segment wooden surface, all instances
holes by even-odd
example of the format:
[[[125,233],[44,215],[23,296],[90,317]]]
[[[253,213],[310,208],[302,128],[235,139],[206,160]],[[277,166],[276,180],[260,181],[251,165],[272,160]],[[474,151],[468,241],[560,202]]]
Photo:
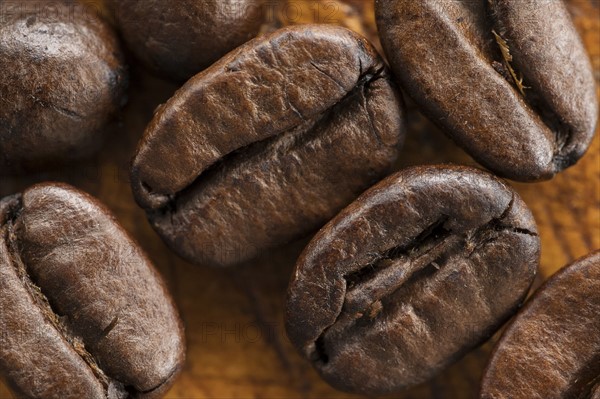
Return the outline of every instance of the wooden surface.
[[[267,254],[243,267],[227,270],[217,270],[189,265],[170,252],[151,229],[143,213],[134,203],[128,184],[128,167],[133,150],[156,106],[170,97],[177,86],[152,78],[132,61],[130,99],[119,120],[110,126],[106,146],[96,158],[80,166],[33,176],[1,180],[0,197],[17,192],[38,181],[52,180],[68,182],[98,197],[112,209],[124,226],[139,242],[168,281],[185,323],[188,348],[188,359],[183,373],[167,398],[337,398],[356,397],[331,390],[293,349],[283,332],[282,307],[288,279],[296,258],[307,241],[298,242]],[[598,135],[586,157],[576,166],[549,182],[515,186],[532,209],[538,223],[543,245],[540,282],[570,261],[600,247],[600,139]],[[476,395],[480,377],[491,346],[488,342],[427,384],[395,397],[400,398],[470,398]],[[426,121],[410,106],[410,131],[398,167],[439,162],[473,163],[465,154]],[[334,1],[290,1],[302,14],[291,14],[295,22],[317,21],[342,24],[373,38],[375,34],[371,2],[358,0]],[[596,78],[600,80],[600,24],[598,0],[576,0],[568,3],[594,63]],[[274,18],[265,30],[290,22],[288,17]],[[5,386],[0,383],[0,398],[14,398]]]

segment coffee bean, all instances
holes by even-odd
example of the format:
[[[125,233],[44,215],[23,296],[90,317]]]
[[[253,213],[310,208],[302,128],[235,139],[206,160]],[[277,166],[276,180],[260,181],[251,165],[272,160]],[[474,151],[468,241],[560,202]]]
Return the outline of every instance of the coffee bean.
[[[146,131],[133,162],[132,185],[138,203],[146,209],[151,223],[168,245],[185,258],[198,264],[229,265],[252,258],[266,249],[291,241],[314,231],[371,185],[387,174],[394,163],[404,134],[403,101],[390,82],[388,72],[369,42],[349,30],[331,26],[307,25],[286,28],[246,44],[188,82],[156,114]]]
[[[496,346],[483,379],[481,398],[499,399],[564,398],[599,399],[600,393],[600,251],[596,251],[562,269],[539,289],[506,329]]]
[[[376,0],[377,20],[385,50],[398,81],[426,114],[482,165],[502,176],[521,181],[547,179],[578,161],[590,145],[598,117],[598,105],[595,93],[595,84],[590,61],[562,0],[480,0]]]
[[[124,101],[127,74],[116,37],[112,30],[90,10],[79,4],[67,1],[0,1],[0,129],[0,174],[27,172],[40,169],[56,163],[68,163],[74,160],[86,158],[100,146],[103,133],[103,127]]]
[[[532,215],[518,195],[508,186],[489,174],[470,168],[454,166],[431,166],[407,169],[389,177],[366,192],[319,231],[298,260],[288,291],[286,310],[286,329],[293,344],[308,359],[327,382],[341,390],[366,394],[391,393],[426,381],[490,337],[499,326],[516,311],[534,279],[539,258],[539,239]]]
[[[131,240],[109,212],[93,198],[69,186],[58,184],[40,184],[20,194],[0,201],[0,362],[0,370],[18,394],[28,398],[100,398],[104,399],[160,397],[166,391],[182,366],[184,355],[184,341],[181,324],[177,312],[161,279],[137,244]]]
[[[184,81],[206,68],[230,51],[257,35],[264,21],[262,0],[180,0],[174,1],[152,0],[109,0],[109,4],[114,14],[123,36],[129,47],[142,62],[153,71],[169,79]]]

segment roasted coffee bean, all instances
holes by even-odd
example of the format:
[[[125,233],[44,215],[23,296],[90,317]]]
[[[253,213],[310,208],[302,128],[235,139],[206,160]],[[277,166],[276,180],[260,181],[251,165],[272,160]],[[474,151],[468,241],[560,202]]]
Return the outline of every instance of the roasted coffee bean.
[[[248,41],[258,34],[264,19],[263,15],[262,0],[179,0],[175,1],[153,0],[109,0],[109,4],[112,9],[125,41],[138,58],[151,70],[169,79],[184,81],[206,68],[230,51]]]
[[[0,370],[18,394],[28,398],[89,399],[159,398],[169,387],[182,366],[184,355],[184,339],[178,314],[161,279],[137,244],[131,240],[109,212],[93,198],[69,186],[58,184],[40,184],[0,202]]]
[[[576,399],[600,399],[600,250],[564,268],[543,285],[534,295],[506,329],[496,346],[484,376],[480,398],[488,399],[551,399],[555,398]]]
[[[590,61],[562,0],[376,0],[377,20],[385,50],[398,81],[426,114],[482,165],[502,176],[521,181],[547,179],[578,161],[590,145],[598,117],[598,105],[595,93],[595,84]]]
[[[364,39],[344,28],[320,25],[306,25],[283,29],[246,44],[188,82],[156,114],[146,131],[133,162],[132,185],[138,203],[146,209],[151,223],[168,245],[186,259],[199,264],[229,265],[252,258],[266,249],[296,239],[317,229],[372,184],[386,175],[394,164],[404,132],[403,102],[389,80],[388,71],[370,44]]]
[[[513,314],[524,298],[536,274],[540,243],[532,215],[518,195],[508,186],[491,175],[471,168],[450,166],[433,166],[407,169],[389,177],[366,192],[319,231],[299,259],[289,285],[286,312],[286,327],[290,340],[332,386],[345,391],[367,394],[391,393],[426,381],[490,337],[503,322]]]
[[[127,75],[116,36],[109,27],[92,12],[81,4],[67,1],[0,1],[0,110],[0,174],[28,172],[57,163],[67,163],[76,159],[84,159],[97,149],[102,141],[103,127],[124,101]]]

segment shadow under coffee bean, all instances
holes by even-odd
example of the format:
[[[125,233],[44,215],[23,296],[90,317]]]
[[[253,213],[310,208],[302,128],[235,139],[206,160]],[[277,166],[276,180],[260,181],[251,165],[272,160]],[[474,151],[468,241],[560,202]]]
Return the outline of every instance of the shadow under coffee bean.
[[[185,346],[181,321],[161,278],[136,243],[131,240],[109,212],[93,198],[69,186],[58,184],[42,184],[30,188],[22,194],[0,200],[0,370],[17,393],[28,398],[49,399],[79,398],[92,399],[149,398],[161,397],[168,389],[183,366]]]
[[[393,393],[426,381],[490,337],[516,310],[525,297],[535,277],[540,255],[540,242],[531,213],[515,191],[492,175],[471,168],[455,166],[434,166],[405,169],[371,188],[320,230],[299,258],[289,286],[285,317],[288,336],[302,355],[309,359],[324,379],[338,389],[363,394]]]
[[[496,346],[484,376],[481,394],[482,399],[574,398],[583,399],[600,399],[600,250],[570,264],[548,280],[534,295],[506,329]]]
[[[587,54],[562,0],[376,0],[377,22],[384,48],[397,80],[430,119],[444,130],[476,160],[500,176],[520,181],[547,179],[576,163],[590,146],[598,117],[598,105],[592,68]]]
[[[367,188],[389,173],[397,157],[404,135],[404,105],[381,58],[364,38],[344,28],[329,26],[308,25],[283,29],[254,40],[239,48],[205,71],[191,79],[164,105],[158,109],[139,146],[133,162],[131,181],[136,200],[146,211],[153,227],[171,248],[186,259],[198,264],[225,266],[251,259],[265,250],[301,237],[317,229]]]

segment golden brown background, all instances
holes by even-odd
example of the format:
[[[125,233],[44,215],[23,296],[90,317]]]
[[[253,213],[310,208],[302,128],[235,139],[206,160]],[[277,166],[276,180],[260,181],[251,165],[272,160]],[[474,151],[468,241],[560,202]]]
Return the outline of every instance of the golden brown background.
[[[188,356],[185,370],[166,398],[338,398],[357,397],[335,391],[322,382],[309,364],[297,354],[285,336],[282,319],[283,303],[287,282],[296,258],[305,244],[305,240],[266,254],[255,261],[231,270],[216,270],[187,264],[168,250],[149,226],[142,211],[134,203],[128,184],[128,167],[133,150],[156,106],[170,97],[177,87],[150,76],[131,59],[131,80],[128,104],[119,119],[110,126],[106,145],[98,156],[83,165],[41,175],[1,180],[0,196],[18,192],[35,182],[47,180],[65,181],[91,193],[105,202],[131,234],[138,240],[167,280],[185,322],[188,347]],[[585,158],[577,165],[548,183],[514,185],[532,209],[538,223],[543,245],[540,282],[567,263],[600,247],[600,137],[597,136]],[[270,0],[270,6],[275,7],[265,31],[287,24],[313,22],[342,24],[376,41],[372,0],[289,0],[289,4]],[[492,344],[487,343],[427,384],[394,397],[403,399],[474,398]],[[418,164],[448,162],[474,164],[471,159],[417,113],[409,103],[410,130],[398,167]],[[567,3],[590,54],[594,66],[596,79],[600,81],[600,11],[599,0],[568,0]],[[0,398],[14,398],[5,386],[0,383]],[[99,0],[87,0],[102,10]]]

